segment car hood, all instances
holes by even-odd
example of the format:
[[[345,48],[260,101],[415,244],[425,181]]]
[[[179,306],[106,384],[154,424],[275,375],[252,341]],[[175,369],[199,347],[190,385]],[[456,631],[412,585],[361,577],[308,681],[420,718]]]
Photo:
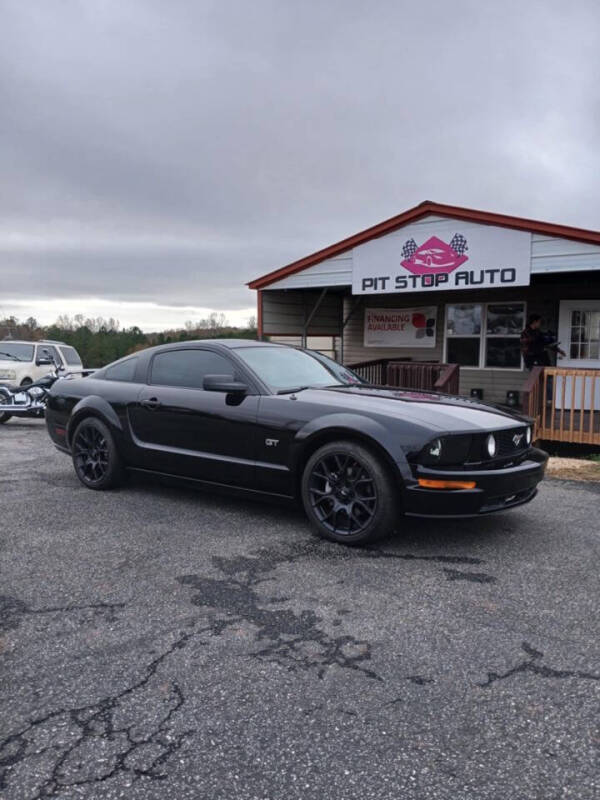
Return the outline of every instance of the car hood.
[[[323,389],[308,389],[298,394],[298,398],[312,402],[342,406],[353,412],[366,412],[410,420],[444,432],[450,433],[505,429],[525,424],[527,419],[503,407],[472,400],[468,398],[432,392],[414,390],[368,387],[343,386]]]

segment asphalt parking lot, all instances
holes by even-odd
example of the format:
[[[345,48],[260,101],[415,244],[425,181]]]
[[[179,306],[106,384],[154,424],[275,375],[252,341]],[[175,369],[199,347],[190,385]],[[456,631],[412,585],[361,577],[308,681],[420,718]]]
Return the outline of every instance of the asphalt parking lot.
[[[547,481],[533,504],[503,515],[459,522],[410,521],[401,534],[369,550],[352,550],[314,539],[299,511],[136,480],[115,493],[94,493],[79,486],[68,458],[52,449],[42,422],[12,420],[0,428],[1,581],[0,586],[0,799],[13,800],[36,798],[286,799],[407,798],[600,798],[599,758],[600,740],[600,492],[592,485]]]

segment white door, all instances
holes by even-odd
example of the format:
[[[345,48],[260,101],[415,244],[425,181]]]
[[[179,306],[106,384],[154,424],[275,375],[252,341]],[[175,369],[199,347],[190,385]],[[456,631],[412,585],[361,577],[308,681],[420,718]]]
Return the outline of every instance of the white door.
[[[561,343],[561,348],[566,352],[567,356],[557,362],[557,366],[587,369],[600,369],[600,300],[570,300],[560,302],[558,337]],[[583,377],[565,378],[565,409],[570,409],[572,393],[572,381],[575,380],[575,409],[581,409],[583,400],[583,408],[589,411],[594,395],[594,409],[600,409],[600,370],[596,379],[587,378],[584,391]],[[557,408],[562,406],[562,378],[558,375],[556,392]]]

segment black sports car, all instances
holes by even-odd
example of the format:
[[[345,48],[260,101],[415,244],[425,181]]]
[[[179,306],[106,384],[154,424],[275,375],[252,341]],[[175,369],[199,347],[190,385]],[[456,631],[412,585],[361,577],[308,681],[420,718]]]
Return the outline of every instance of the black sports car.
[[[544,474],[547,454],[532,447],[529,421],[498,408],[452,396],[367,385],[327,358],[287,346],[244,340],[212,340],[163,345],[123,358],[86,378],[58,380],[51,392],[46,417],[49,434],[58,448],[72,455],[75,471],[82,483],[92,489],[107,489],[119,483],[126,470],[150,472],[232,489],[300,499],[317,533],[337,542],[362,543],[393,530],[402,514],[441,517],[472,516],[508,508],[531,501]]]

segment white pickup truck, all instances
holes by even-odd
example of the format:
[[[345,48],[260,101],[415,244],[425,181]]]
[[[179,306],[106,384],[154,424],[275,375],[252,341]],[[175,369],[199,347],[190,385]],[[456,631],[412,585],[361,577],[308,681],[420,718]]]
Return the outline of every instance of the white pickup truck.
[[[0,344],[0,386],[5,386],[10,388],[25,387],[47,374],[54,361],[58,365],[63,367],[66,373],[72,373],[78,376],[88,372],[83,367],[81,359],[75,348],[62,342],[47,340],[33,342],[29,341],[3,340]]]

